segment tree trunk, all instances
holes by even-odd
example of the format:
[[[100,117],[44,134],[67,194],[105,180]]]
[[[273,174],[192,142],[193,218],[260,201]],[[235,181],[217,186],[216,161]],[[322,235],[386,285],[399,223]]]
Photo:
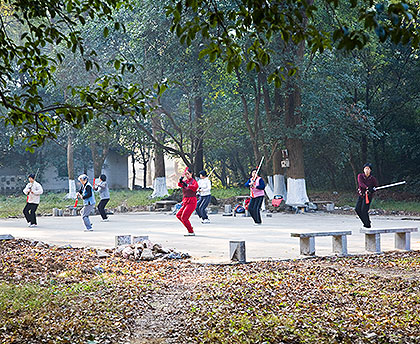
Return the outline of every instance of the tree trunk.
[[[74,171],[74,154],[73,137],[73,133],[71,130],[68,135],[67,150],[67,167],[68,173],[69,187],[69,191],[66,197],[72,199],[76,198],[76,189]]]
[[[147,170],[148,161],[145,161],[143,164],[143,188],[145,189],[147,186],[147,178],[148,168]]]
[[[132,162],[132,171],[133,175],[132,180],[132,190],[136,189],[135,188],[136,177],[135,160],[135,154],[133,153],[131,154]]]
[[[109,152],[109,143],[105,143],[103,147],[101,147],[102,149],[102,153],[99,152],[98,149],[96,142],[92,141],[91,140],[90,145],[92,156],[94,171],[94,178],[99,178],[100,174],[101,175],[104,162]]]
[[[351,166],[353,174],[353,176],[356,190],[358,187],[358,180],[357,182],[358,169],[356,168],[356,164],[355,159],[352,153],[350,153],[350,157],[349,162]]]
[[[197,130],[195,142],[195,147],[194,170],[195,174],[198,175],[200,171],[204,169],[204,162],[203,139],[204,133],[203,122],[203,101],[202,97],[195,97],[194,102],[194,106],[197,126]]]
[[[362,162],[361,160],[362,165],[368,162],[368,141],[366,135],[364,135],[362,136],[361,145],[361,154]]]
[[[290,165],[288,169],[287,189],[288,193],[286,204],[293,206],[302,206],[309,201],[306,191],[306,186],[304,170],[303,140],[294,134],[286,138],[286,147],[288,151]],[[299,75],[295,75],[287,78],[285,106],[285,126],[293,132],[301,122],[301,89],[298,83],[299,81]],[[304,52],[304,43],[300,43],[297,48],[296,58],[295,61],[298,65],[303,60]]]
[[[154,150],[155,154],[154,164],[155,168],[155,174],[153,183],[153,187],[154,191],[153,190],[152,198],[168,196],[168,192],[166,184],[165,163],[164,158],[164,154],[163,150],[159,145],[155,144]],[[160,137],[159,129],[161,126],[161,120],[158,114],[154,113],[152,116],[152,129],[154,137]]]

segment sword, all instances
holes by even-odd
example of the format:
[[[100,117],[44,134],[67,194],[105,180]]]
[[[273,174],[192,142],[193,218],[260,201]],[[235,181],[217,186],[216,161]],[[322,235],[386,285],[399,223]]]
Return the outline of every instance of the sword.
[[[257,174],[256,172],[257,176],[259,172],[263,162],[264,158],[264,156],[263,156],[257,170]]]
[[[406,184],[406,181],[400,181],[402,182],[398,182],[390,184],[377,187],[374,188],[375,191],[378,190],[387,188],[396,186]]]

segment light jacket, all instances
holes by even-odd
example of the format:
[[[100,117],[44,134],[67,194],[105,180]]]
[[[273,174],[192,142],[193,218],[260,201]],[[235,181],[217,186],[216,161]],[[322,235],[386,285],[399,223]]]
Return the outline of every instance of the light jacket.
[[[27,202],[28,203],[39,204],[40,202],[40,196],[43,192],[43,188],[42,188],[41,184],[36,181],[32,182],[34,183],[28,183],[24,189],[23,192],[24,194],[29,195]]]
[[[206,196],[211,195],[211,182],[208,177],[201,179],[198,179],[199,195],[202,196]]]
[[[110,198],[109,189],[106,181],[102,181],[97,184],[94,185],[94,189],[97,191],[99,191],[100,198],[103,199],[108,199]]]

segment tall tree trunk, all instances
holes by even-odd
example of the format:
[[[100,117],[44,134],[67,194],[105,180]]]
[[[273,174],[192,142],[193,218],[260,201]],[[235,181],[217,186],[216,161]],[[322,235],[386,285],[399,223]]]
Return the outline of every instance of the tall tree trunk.
[[[92,156],[94,171],[94,178],[98,178],[101,175],[102,171],[103,165],[109,152],[109,143],[107,142],[101,147],[102,151],[101,153],[99,152],[98,147],[95,141],[90,141],[90,145]]]
[[[148,161],[145,161],[143,164],[143,188],[145,189],[147,186],[147,178],[148,168],[147,170]]]
[[[353,154],[350,151],[350,157],[349,162],[351,166],[353,174],[353,177],[356,190],[358,187],[357,174],[358,176],[358,170],[356,166],[357,164],[355,160],[356,160]]]
[[[361,160],[362,165],[368,162],[368,141],[366,135],[363,135],[361,141],[361,156],[362,162]]]
[[[73,136],[73,132],[71,129],[68,135],[67,146],[67,165],[68,175],[69,187],[69,191],[66,197],[72,199],[76,198],[76,189],[74,171],[74,155]]]
[[[286,204],[294,206],[302,206],[309,201],[306,191],[306,186],[304,170],[303,140],[300,138],[294,135],[286,138],[286,147],[288,151],[290,167],[288,169],[288,185],[287,189],[288,193]],[[285,125],[292,133],[301,123],[301,89],[299,84],[300,72],[298,72],[295,76],[287,77],[285,107]],[[304,57],[305,42],[300,42],[296,48],[295,63],[300,67]],[[314,0],[307,0],[308,4],[312,4]]]
[[[166,184],[165,163],[164,158],[164,154],[163,150],[160,145],[154,144],[154,150],[155,156],[154,160],[155,174],[153,184],[153,188],[154,190],[152,196],[153,198],[158,197],[163,197],[169,194],[168,192]],[[160,132],[161,124],[161,120],[158,113],[152,113],[152,126],[153,136],[157,137],[161,136]]]
[[[131,154],[132,162],[132,175],[133,173],[132,180],[132,190],[136,189],[135,188],[136,180],[136,176],[135,159],[135,154],[133,153]]]
[[[203,101],[202,97],[195,97],[194,102],[195,118],[197,126],[197,130],[195,142],[195,150],[196,152],[194,160],[195,165],[194,167],[194,171],[197,176],[199,172],[204,169],[204,162],[203,139],[204,134],[203,121]]]

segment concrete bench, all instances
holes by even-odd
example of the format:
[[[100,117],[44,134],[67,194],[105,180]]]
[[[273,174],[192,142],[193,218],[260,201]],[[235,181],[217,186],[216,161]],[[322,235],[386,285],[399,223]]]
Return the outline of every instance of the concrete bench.
[[[318,200],[320,201],[315,200],[317,201],[310,201],[317,206],[317,209],[320,209],[322,205],[327,211],[334,211],[334,206],[335,206],[334,202],[330,201],[324,201]]]
[[[155,208],[156,210],[159,209],[170,211],[173,206],[178,203],[177,202],[172,200],[162,200],[160,201],[155,202]]]
[[[419,228],[389,228],[375,229],[363,228],[359,231],[365,234],[365,247],[366,251],[380,253],[381,251],[380,234],[395,233],[395,248],[402,250],[410,250],[411,236],[411,232],[417,232]]]
[[[347,235],[351,235],[353,233],[350,231],[341,231],[337,232],[315,232],[295,233],[291,233],[291,237],[300,237],[300,255],[315,255],[315,237],[332,236],[332,252],[344,256],[348,254],[347,247]]]

